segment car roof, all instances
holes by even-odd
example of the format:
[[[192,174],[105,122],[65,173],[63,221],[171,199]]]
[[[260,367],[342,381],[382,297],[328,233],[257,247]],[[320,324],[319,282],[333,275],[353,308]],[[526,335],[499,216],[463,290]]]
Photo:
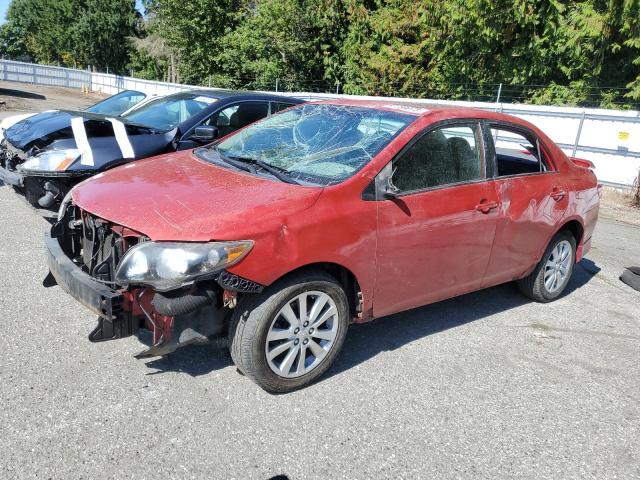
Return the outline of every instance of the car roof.
[[[192,116],[177,126],[183,133],[188,131],[204,119],[217,110],[219,110],[235,102],[250,101],[272,101],[285,103],[293,105],[303,103],[306,101],[295,97],[257,92],[236,91],[221,89],[207,89],[203,88],[186,90],[164,96],[163,98],[175,99],[186,98],[196,96],[206,96],[216,100],[196,114]]]
[[[414,101],[390,100],[381,99],[377,100],[365,100],[345,98],[339,99],[325,99],[311,102],[315,104],[326,104],[331,105],[361,107],[392,111],[409,114],[418,117],[423,117],[435,115],[442,116],[450,115],[453,118],[464,118],[483,119],[509,122],[529,126],[529,123],[519,118],[509,115],[478,108],[457,106],[453,105],[433,104],[426,100],[424,102]]]
[[[168,95],[166,97],[179,97],[182,95],[198,95],[211,97],[220,100],[258,100],[285,101],[291,103],[301,103],[305,101],[295,97],[268,93],[241,91],[221,89],[195,89],[185,90]]]

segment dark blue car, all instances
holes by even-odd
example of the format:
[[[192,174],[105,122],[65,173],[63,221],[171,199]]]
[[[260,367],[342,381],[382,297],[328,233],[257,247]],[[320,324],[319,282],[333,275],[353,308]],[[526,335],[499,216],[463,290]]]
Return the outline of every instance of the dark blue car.
[[[220,90],[190,90],[154,99],[120,116],[112,116],[91,112],[62,111],[46,112],[19,122],[5,131],[5,137],[0,145],[0,181],[12,186],[36,208],[54,209],[74,185],[92,175],[131,161],[169,152],[194,148],[210,142],[278,111],[303,102],[296,98],[273,95]]]

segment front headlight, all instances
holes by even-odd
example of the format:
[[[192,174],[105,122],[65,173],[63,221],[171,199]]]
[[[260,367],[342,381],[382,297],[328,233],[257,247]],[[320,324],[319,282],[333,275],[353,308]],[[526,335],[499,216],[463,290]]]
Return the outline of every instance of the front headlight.
[[[80,155],[80,151],[76,149],[64,149],[66,150],[47,151],[30,158],[17,167],[22,170],[39,171],[65,171],[72,163],[78,159]]]
[[[143,242],[129,249],[119,264],[116,272],[115,281],[121,285],[136,284],[149,285],[160,291],[176,289],[197,279],[214,273],[237,263],[249,252],[253,245],[253,241],[233,241],[227,242],[192,243],[154,242]]]

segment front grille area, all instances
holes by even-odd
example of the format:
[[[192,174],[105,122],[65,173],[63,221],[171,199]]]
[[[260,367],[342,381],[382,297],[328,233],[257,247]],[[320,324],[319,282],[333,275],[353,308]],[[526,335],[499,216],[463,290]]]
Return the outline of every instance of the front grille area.
[[[104,281],[113,282],[115,279],[115,274],[118,263],[127,248],[125,240],[112,229],[108,223],[88,213],[82,214],[82,226],[83,233],[81,239],[81,245],[82,261],[85,269],[92,277]]]
[[[114,283],[116,270],[119,262],[128,249],[147,238],[120,226],[109,222],[73,206],[68,206],[62,221],[64,231],[61,244],[65,252],[75,263],[91,276],[100,281],[108,283]]]

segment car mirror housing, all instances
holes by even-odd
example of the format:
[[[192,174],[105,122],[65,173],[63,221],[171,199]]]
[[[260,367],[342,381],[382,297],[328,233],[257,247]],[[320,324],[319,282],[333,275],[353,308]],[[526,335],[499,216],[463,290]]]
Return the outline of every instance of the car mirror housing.
[[[397,198],[400,191],[393,185],[392,178],[394,172],[392,163],[390,161],[379,173],[376,177],[373,187],[376,193],[372,195],[373,191],[366,192],[368,195],[367,199],[390,200]]]
[[[393,199],[397,198],[399,191],[391,185],[387,185],[382,191],[382,194],[383,198],[388,199]]]
[[[219,134],[219,129],[215,126],[206,125],[196,126],[193,133],[190,138],[202,142],[207,142],[215,140]]]

